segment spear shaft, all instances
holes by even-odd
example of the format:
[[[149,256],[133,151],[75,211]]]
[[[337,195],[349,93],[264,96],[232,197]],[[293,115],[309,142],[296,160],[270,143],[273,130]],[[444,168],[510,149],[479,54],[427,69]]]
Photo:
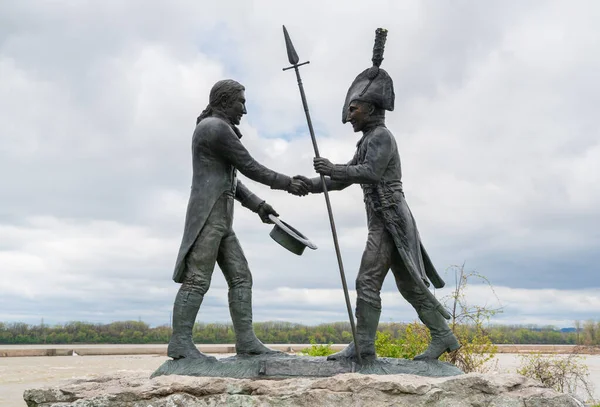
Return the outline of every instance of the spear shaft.
[[[339,269],[343,290],[352,333],[358,364],[362,364],[359,346],[357,339],[355,322],[353,317],[351,304],[340,250],[334,218],[328,191],[324,175],[320,174],[321,181],[330,223]],[[299,70],[299,66],[301,66],[309,63],[309,61],[298,64],[299,59],[285,26],[283,26],[284,35],[289,62],[293,65],[283,69],[284,71],[289,69],[294,68],[309,130],[315,154],[318,159],[320,156],[305,93]]]

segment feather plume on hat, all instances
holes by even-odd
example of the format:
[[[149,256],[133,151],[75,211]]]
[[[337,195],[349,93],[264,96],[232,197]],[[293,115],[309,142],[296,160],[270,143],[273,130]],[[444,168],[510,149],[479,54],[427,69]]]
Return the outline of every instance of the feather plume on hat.
[[[384,48],[387,35],[387,29],[377,28],[372,58],[373,66],[360,73],[354,80],[347,93],[342,112],[342,123],[346,123],[349,104],[353,101],[357,100],[371,103],[382,109],[393,111],[395,98],[392,79],[386,71],[380,67],[383,57]]]

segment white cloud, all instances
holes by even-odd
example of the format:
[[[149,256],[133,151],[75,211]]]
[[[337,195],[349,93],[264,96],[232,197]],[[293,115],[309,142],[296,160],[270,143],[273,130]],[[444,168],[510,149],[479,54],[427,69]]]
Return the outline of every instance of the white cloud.
[[[23,1],[0,5],[0,245],[2,320],[78,319],[103,321],[141,316],[155,322],[167,319],[177,285],[169,280],[182,232],[190,180],[190,138],[195,118],[204,107],[213,82],[231,76],[246,85],[249,112],[242,124],[243,142],[258,161],[283,173],[312,175],[312,148],[293,72],[280,70],[287,65],[281,25],[286,23],[301,59],[312,61],[301,69],[321,154],[338,163],[351,159],[358,136],[340,123],[341,103],[353,76],[368,66],[375,27],[389,28],[384,68],[394,77],[397,110],[388,114],[388,125],[398,142],[403,165],[405,191],[428,251],[439,269],[462,262],[489,277],[506,306],[502,321],[571,321],[578,316],[597,315],[600,307],[589,289],[600,287],[598,276],[600,149],[597,120],[600,56],[590,51],[600,38],[596,23],[600,9],[593,1],[566,7],[563,2],[523,3],[358,2],[346,4],[315,2],[191,2],[179,0],[166,4],[140,2],[45,4]],[[295,198],[247,180],[247,184],[320,247],[299,257],[289,254],[268,238],[270,227],[260,224],[257,216],[237,206],[235,227],[254,274],[257,318],[314,322],[344,319],[345,306],[332,300],[340,284],[323,196]],[[331,194],[349,285],[353,287],[367,230],[361,191],[355,186]],[[384,287],[384,318],[413,319],[414,314],[389,281]],[[223,280],[218,269],[205,308],[215,319],[227,318]]]

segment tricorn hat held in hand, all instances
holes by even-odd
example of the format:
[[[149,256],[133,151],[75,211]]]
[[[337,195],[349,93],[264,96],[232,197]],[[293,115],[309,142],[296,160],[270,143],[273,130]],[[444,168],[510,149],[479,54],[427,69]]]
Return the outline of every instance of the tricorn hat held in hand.
[[[348,90],[344,104],[342,114],[342,123],[346,123],[349,104],[353,101],[357,100],[372,103],[377,107],[386,110],[393,111],[395,98],[392,79],[386,71],[380,68],[383,57],[384,46],[387,34],[387,30],[380,28],[376,29],[376,35],[372,58],[373,66],[365,70],[358,75]]]
[[[316,250],[317,246],[311,242],[308,238],[287,223],[272,215],[269,215],[269,219],[275,224],[270,234],[273,239],[282,246],[294,254],[301,255],[306,247]]]

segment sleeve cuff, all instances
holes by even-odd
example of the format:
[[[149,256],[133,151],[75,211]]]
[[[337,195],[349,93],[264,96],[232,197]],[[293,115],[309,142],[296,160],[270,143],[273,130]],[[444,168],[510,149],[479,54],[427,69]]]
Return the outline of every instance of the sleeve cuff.
[[[261,204],[265,201],[260,198],[254,194],[250,194],[243,202],[241,202],[242,206],[243,206],[249,209],[254,212],[257,212]]]
[[[310,192],[313,193],[322,193],[323,191],[321,179],[320,177],[315,177],[317,178],[311,178],[311,186],[310,184],[311,189]]]
[[[271,185],[271,189],[286,190],[290,184],[292,179],[288,176],[281,174],[277,173],[273,179]]]
[[[347,179],[348,178],[347,173],[348,165],[341,165],[337,164],[339,165],[334,165],[334,167],[330,178],[333,180],[343,181]]]

